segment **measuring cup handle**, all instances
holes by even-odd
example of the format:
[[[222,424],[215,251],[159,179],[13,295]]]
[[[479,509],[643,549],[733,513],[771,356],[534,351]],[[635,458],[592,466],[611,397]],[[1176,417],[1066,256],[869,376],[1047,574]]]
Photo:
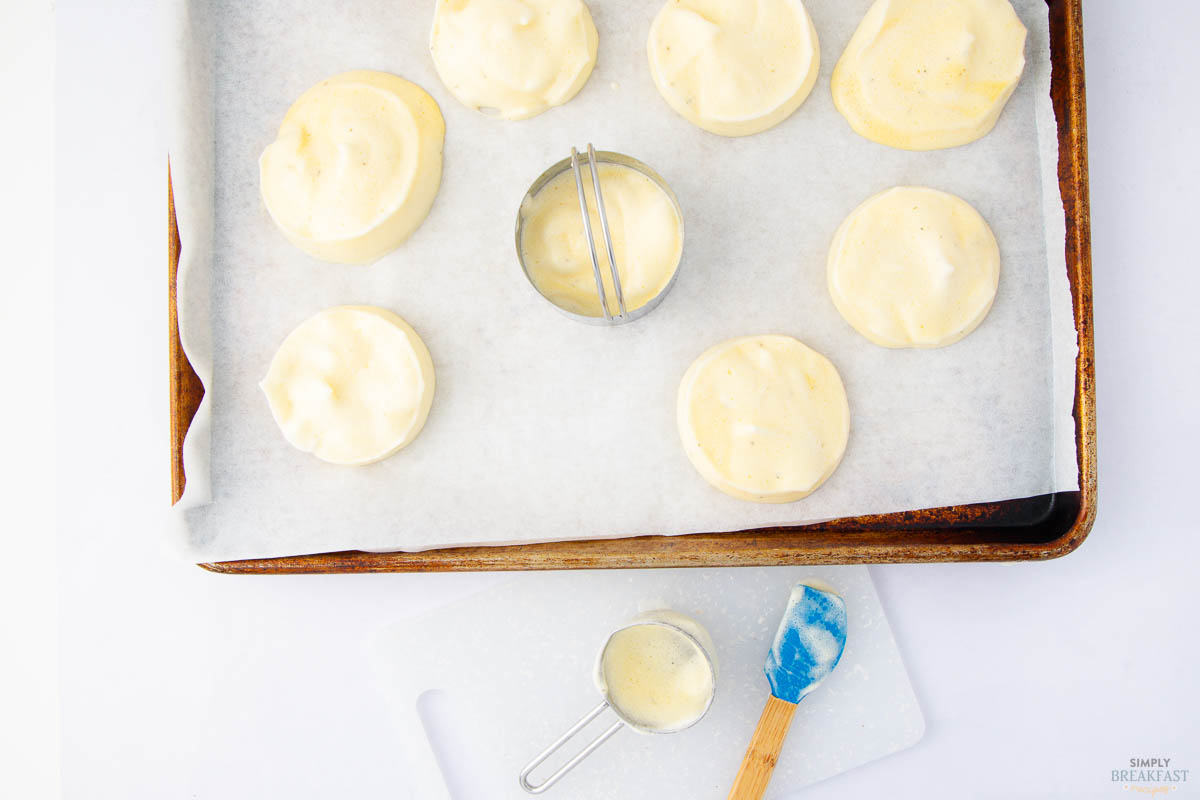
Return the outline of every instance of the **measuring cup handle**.
[[[542,782],[538,784],[531,783],[529,777],[532,772],[610,706],[608,701],[604,701],[589,712],[552,744],[536,756],[524,767],[519,776],[520,785],[528,793],[539,794],[547,790],[625,725],[624,721],[618,720],[585,746],[582,750]]]

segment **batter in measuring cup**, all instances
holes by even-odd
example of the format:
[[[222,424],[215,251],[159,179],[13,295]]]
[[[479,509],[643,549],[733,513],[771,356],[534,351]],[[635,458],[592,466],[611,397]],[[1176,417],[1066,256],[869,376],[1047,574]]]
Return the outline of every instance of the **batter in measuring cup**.
[[[683,238],[682,223],[670,196],[650,177],[631,167],[610,163],[600,163],[599,173],[606,212],[627,311],[634,311],[662,292],[674,275],[681,259]],[[520,246],[525,267],[533,283],[546,298],[568,312],[593,317],[603,316],[579,205],[578,192],[573,172],[567,169],[523,202],[520,212],[524,222]],[[617,307],[600,221],[595,205],[590,168],[580,166],[603,284],[613,312]]]
[[[661,610],[642,614],[635,618],[635,623],[614,633],[600,655],[596,678],[598,686],[618,714],[637,729],[653,732],[673,732],[689,727],[704,715],[713,697],[716,676],[712,641],[707,632],[696,620],[677,612]]]

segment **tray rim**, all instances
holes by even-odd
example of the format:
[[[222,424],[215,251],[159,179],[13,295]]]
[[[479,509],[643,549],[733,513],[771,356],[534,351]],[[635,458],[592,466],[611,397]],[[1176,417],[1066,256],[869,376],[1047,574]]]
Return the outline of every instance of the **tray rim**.
[[[1024,525],[989,527],[989,522],[1022,504],[1036,504],[1041,498],[841,519],[818,525],[755,529],[747,531],[469,547],[383,553],[348,551],[206,563],[197,566],[221,574],[261,574],[643,568],[875,563],[906,563],[1049,560],[1069,554],[1083,543],[1095,522],[1097,486],[1094,347],[1087,136],[1081,0],[1046,0],[1050,7],[1052,91],[1059,133],[1059,176],[1066,226],[1065,249],[1079,349],[1076,364],[1075,418],[1079,491],[1048,496],[1050,516],[1057,505],[1066,504],[1066,513],[1051,521],[1036,520]],[[168,162],[168,272],[171,504],[178,502],[186,482],[182,460],[183,439],[205,391],[184,353],[179,338],[176,276],[181,245],[175,215],[170,167]],[[1024,535],[993,541],[996,530],[1024,531]],[[966,540],[950,541],[957,534]]]

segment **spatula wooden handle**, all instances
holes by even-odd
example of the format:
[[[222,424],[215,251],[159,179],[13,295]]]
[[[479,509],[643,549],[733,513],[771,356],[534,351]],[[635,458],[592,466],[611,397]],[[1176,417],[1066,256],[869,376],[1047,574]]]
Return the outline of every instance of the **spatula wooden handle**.
[[[729,800],[759,800],[764,794],[773,772],[781,748],[790,726],[797,705],[771,695],[768,699],[728,796]]]

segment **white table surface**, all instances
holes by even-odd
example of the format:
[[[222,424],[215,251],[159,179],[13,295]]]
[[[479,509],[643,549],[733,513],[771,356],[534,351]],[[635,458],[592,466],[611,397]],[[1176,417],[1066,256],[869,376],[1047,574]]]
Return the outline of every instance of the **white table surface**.
[[[171,559],[161,542],[168,496],[164,199],[165,145],[157,13],[152,2],[112,4],[59,0],[58,13],[56,368],[61,609],[61,755],[63,794],[69,798],[405,798],[403,761],[367,672],[362,640],[380,623],[429,608],[496,579],[485,575],[225,577]],[[918,747],[813,787],[803,797],[1129,797],[1109,776],[1135,756],[1171,756],[1173,765],[1200,771],[1200,683],[1197,679],[1200,537],[1194,505],[1200,384],[1195,312],[1200,289],[1197,249],[1197,31],[1200,9],[1185,0],[1157,4],[1088,0],[1085,11],[1099,395],[1100,507],[1098,522],[1083,548],[1062,560],[1042,564],[889,566],[872,569],[927,718],[929,731]],[[1171,797],[1198,794],[1199,771]],[[4,84],[22,79],[18,67],[5,65]]]

